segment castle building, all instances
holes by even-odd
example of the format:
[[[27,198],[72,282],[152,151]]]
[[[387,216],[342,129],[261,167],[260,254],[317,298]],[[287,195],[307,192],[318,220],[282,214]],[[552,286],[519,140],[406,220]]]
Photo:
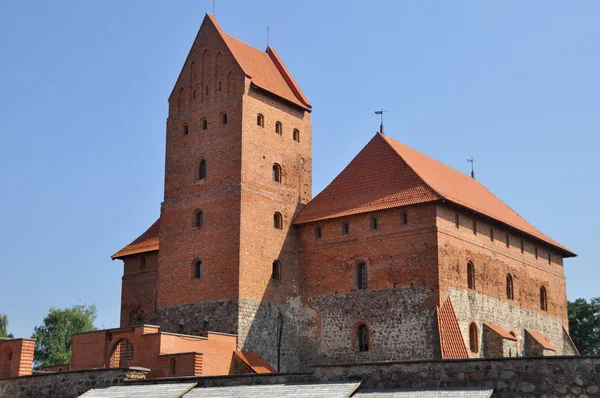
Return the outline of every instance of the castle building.
[[[237,351],[257,353],[277,371],[295,371],[316,363],[569,354],[578,353],[568,334],[567,306],[563,259],[576,254],[544,235],[475,180],[379,132],[321,193],[312,199],[312,147],[311,104],[272,47],[263,52],[225,33],[212,16],[206,15],[171,94],[167,122],[164,197],[159,220],[133,242],[112,256],[125,262],[122,283],[121,327],[153,324],[168,332],[194,334],[210,331],[237,335]]]

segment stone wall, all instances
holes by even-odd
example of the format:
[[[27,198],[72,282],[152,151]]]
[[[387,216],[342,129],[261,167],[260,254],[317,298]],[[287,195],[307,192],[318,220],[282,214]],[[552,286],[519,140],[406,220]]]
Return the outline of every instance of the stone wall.
[[[148,322],[160,326],[163,331],[195,335],[209,330],[224,333],[237,334],[238,310],[238,300],[234,298],[229,299],[213,300],[201,301],[191,304],[174,305],[158,309],[156,318]]]
[[[28,397],[45,398],[43,397],[62,398],[68,398],[77,397],[93,387],[101,387],[124,384],[125,380],[133,380],[144,379],[148,370],[140,368],[131,368],[129,369],[99,369],[70,372],[61,372],[42,374],[36,374],[32,376],[17,377],[0,380],[0,397],[23,398]]]

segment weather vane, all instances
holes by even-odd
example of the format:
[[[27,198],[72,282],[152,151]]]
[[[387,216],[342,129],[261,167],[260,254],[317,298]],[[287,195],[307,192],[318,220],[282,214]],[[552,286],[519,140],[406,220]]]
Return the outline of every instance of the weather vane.
[[[475,159],[472,157],[466,160],[471,163],[471,176],[474,180],[475,179],[474,166]]]
[[[375,111],[375,115],[376,114],[381,116],[381,120],[380,131],[378,131],[382,134],[384,134],[384,124],[383,117],[384,112],[387,112],[387,110],[383,110],[383,107],[382,109]]]

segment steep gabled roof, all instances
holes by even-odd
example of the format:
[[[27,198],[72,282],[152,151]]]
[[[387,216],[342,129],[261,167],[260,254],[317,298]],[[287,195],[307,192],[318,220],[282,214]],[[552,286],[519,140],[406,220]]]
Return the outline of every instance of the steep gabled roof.
[[[206,13],[202,26],[206,23],[212,25],[218,33],[229,51],[246,76],[251,79],[252,83],[256,86],[307,110],[311,111],[311,105],[294,79],[273,48],[269,46],[266,51],[262,51],[245,43],[238,39],[224,32],[214,17]]]
[[[510,340],[517,341],[517,338],[499,326],[487,323],[484,323],[484,326],[488,328],[504,339],[508,339]]]
[[[332,218],[442,199],[462,206],[498,221],[560,249],[567,256],[577,255],[539,231],[476,180],[397,141],[390,137],[377,133],[373,138],[342,172],[298,214],[294,222],[296,224]]]
[[[113,259],[120,259],[126,256],[136,254],[159,250],[159,231],[160,233],[159,223],[160,219],[153,224],[141,235],[127,246],[120,250],[111,257]]]

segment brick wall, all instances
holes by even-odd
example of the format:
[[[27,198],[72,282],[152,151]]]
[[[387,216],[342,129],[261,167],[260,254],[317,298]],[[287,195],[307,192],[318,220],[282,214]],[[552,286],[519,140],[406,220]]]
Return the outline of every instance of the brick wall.
[[[437,206],[437,224],[439,235],[440,299],[451,297],[467,347],[469,340],[468,325],[474,321],[478,327],[480,340],[482,340],[483,323],[490,323],[515,333],[518,339],[518,355],[525,355],[525,327],[536,330],[548,337],[557,350],[558,355],[575,353],[568,344],[564,344],[563,327],[568,331],[565,279],[561,255],[552,252],[550,265],[547,256],[549,248],[481,218],[448,206]],[[467,287],[467,265],[469,261],[473,262],[475,273],[474,290]],[[540,286],[546,287],[548,295],[548,307],[546,311],[540,309]],[[514,299],[507,298],[507,274],[512,275]],[[455,228],[456,214],[459,214],[459,228]],[[474,357],[483,355],[482,349],[477,353],[470,353]],[[538,258],[534,258],[537,244]],[[476,234],[472,227],[476,222]],[[509,245],[505,245],[507,233]],[[521,250],[521,241],[523,241],[523,254]],[[494,230],[492,239],[490,228]]]
[[[157,294],[156,289],[158,274],[158,251],[132,255],[123,258],[124,264],[124,274],[122,280],[121,315],[120,326],[123,327],[142,324],[155,317],[156,301]]]
[[[19,338],[17,339],[0,339],[0,378],[20,376],[30,375],[32,372],[33,361],[35,345],[35,340]]]
[[[326,361],[363,361],[439,357],[439,348],[434,310],[437,303],[437,252],[435,222],[436,214],[435,205],[418,205],[400,209],[393,209],[300,225],[301,245],[301,260],[300,287],[302,303],[299,333],[304,364]],[[356,328],[358,323],[366,323],[370,333],[370,349],[365,352],[359,352],[356,341]],[[360,261],[367,264],[368,288],[360,291],[357,286],[357,265]],[[342,222],[348,222],[349,234],[342,235]],[[377,230],[371,228],[371,217],[377,217]],[[315,237],[315,227],[321,228],[321,239]],[[402,214],[407,211],[408,224],[404,225]]]

